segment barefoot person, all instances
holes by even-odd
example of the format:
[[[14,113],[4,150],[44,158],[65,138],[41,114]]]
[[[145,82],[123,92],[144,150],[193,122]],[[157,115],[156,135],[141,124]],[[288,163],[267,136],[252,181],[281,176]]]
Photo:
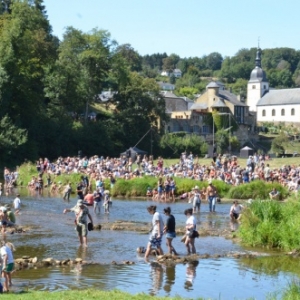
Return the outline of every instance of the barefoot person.
[[[176,224],[174,216],[171,213],[171,208],[169,207],[165,208],[164,209],[164,213],[167,217],[166,224],[163,231],[166,236],[166,244],[168,248],[170,254],[175,253],[173,254],[177,255],[177,253],[172,244],[172,240],[176,237],[176,233],[175,228]]]
[[[162,238],[164,225],[162,217],[160,213],[156,212],[156,206],[152,205],[147,208],[148,212],[152,215],[153,215],[152,222],[152,227],[150,235],[149,240],[145,254],[145,259],[147,259],[150,254],[152,247],[154,248],[156,247],[159,254],[163,256],[163,251],[161,247]]]
[[[14,267],[14,262],[13,253],[12,253],[15,249],[13,245],[13,244],[3,241],[1,243],[1,247],[0,251],[2,260],[2,277],[4,280],[3,289],[4,293],[9,291],[9,286],[13,285],[12,284],[11,277],[11,272],[13,271]]]
[[[207,197],[209,204],[209,211],[211,212],[215,212],[215,208],[217,192],[216,188],[213,186],[212,181],[209,181],[209,184],[206,191]]]
[[[15,212],[15,214],[18,214],[20,211],[21,205],[20,194],[17,194],[15,199],[13,200],[13,204]]]
[[[83,204],[83,200],[79,199],[77,202],[77,205],[70,209],[64,209],[63,213],[65,214],[65,213],[73,211],[75,214],[75,222],[80,244],[86,247],[87,247],[87,236],[88,232],[87,223],[87,217],[88,217],[93,225],[93,221],[91,215],[90,215],[88,207]]]
[[[192,232],[196,230],[196,220],[194,216],[193,215],[193,208],[192,208],[184,210],[184,214],[185,214],[187,218],[186,223],[186,232],[185,245],[187,250],[187,254],[194,254],[196,253],[195,244],[195,237],[191,235]]]

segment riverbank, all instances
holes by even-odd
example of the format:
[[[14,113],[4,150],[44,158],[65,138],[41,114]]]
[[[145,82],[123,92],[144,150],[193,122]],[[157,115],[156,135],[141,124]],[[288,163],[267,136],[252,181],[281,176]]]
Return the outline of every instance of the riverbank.
[[[280,193],[281,200],[286,199],[289,195],[288,189],[277,182],[271,183],[260,180],[256,180],[246,184],[241,184],[238,186],[233,186],[220,180],[213,180],[213,183],[217,190],[218,196],[222,199],[246,199],[269,199],[269,192],[275,187]],[[153,189],[157,188],[157,184],[158,178],[154,176],[143,176],[130,179],[130,180],[119,178],[117,178],[115,184],[111,187],[109,179],[104,180],[105,189],[109,190],[113,197],[120,197],[129,198],[146,197],[142,199],[147,199],[146,194],[148,188]],[[175,197],[178,199],[184,194],[189,192],[197,185],[200,189],[208,187],[208,182],[185,178],[175,177],[174,178],[176,184]],[[81,181],[82,173],[70,174],[52,175],[51,181],[56,184],[55,194],[62,194],[64,187],[69,183],[71,183],[73,188],[73,194],[75,190],[77,183]],[[18,171],[19,175],[17,182],[18,187],[27,187],[32,177],[38,175],[35,166],[30,163],[26,163],[19,167]],[[44,186],[44,190],[51,193],[51,186],[46,185],[46,174],[43,174]],[[95,179],[90,181],[90,191],[93,191],[96,187]]]

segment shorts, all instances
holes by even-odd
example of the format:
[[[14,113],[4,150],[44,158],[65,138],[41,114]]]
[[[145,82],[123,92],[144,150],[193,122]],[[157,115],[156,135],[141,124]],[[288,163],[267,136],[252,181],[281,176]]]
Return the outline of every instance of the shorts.
[[[8,263],[6,267],[1,270],[4,271],[7,273],[13,272],[12,271],[14,267],[14,263],[9,263],[9,265]]]
[[[194,209],[199,208],[200,210],[201,202],[202,201],[198,202],[197,202],[193,204],[193,207]]]
[[[101,204],[100,206],[101,202],[100,201],[98,202],[94,201],[94,206],[93,204],[94,208],[95,208],[99,207],[100,209]]]
[[[158,192],[160,195],[163,191],[162,187],[158,187]]]
[[[88,231],[87,230],[87,224],[83,223],[79,223],[81,224],[77,224],[76,227],[76,231],[77,231],[79,236],[85,236],[83,237],[87,236]]]
[[[167,233],[169,232],[166,233],[166,238],[168,239],[172,239],[176,237],[176,233],[174,232]]]
[[[238,219],[239,216],[240,215],[234,212],[232,213],[234,218],[237,219]]]
[[[161,236],[160,238],[157,238],[157,234],[154,235],[156,236],[152,236],[152,234],[149,239],[149,241],[152,247],[160,247],[161,245],[162,240]]]
[[[1,220],[0,225],[5,226],[7,226],[7,221],[2,221]]]

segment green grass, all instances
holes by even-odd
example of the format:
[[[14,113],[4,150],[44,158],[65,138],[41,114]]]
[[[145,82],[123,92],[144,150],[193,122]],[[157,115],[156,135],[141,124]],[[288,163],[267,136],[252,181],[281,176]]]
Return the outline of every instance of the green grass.
[[[300,221],[300,198],[295,196],[290,198],[285,203],[274,201],[265,201],[257,200],[244,210],[242,217],[242,222],[238,234],[244,244],[252,246],[256,246],[274,248],[278,248],[286,251],[295,250],[300,250],[300,237],[299,233]]]
[[[42,299],[53,300],[74,300],[72,299],[81,300],[91,299],[112,300],[141,300],[162,299],[166,300],[171,299],[184,299],[180,297],[158,297],[141,293],[134,295],[116,290],[110,291],[103,291],[92,289],[85,290],[71,290],[66,291],[54,292],[36,291],[19,294],[10,293],[1,295],[1,298],[6,299],[20,300],[18,299],[27,300],[38,300]],[[200,300],[205,298],[196,298]],[[206,298],[207,300],[213,298]]]

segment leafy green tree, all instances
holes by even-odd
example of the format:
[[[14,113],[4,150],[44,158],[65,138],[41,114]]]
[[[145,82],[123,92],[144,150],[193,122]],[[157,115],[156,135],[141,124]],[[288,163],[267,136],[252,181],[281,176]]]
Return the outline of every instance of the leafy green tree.
[[[175,54],[171,54],[171,55],[163,59],[163,70],[170,72],[171,72],[175,69],[178,62],[179,62],[180,58],[179,56]]]
[[[45,92],[54,105],[59,106],[67,111],[81,113],[85,112],[85,120],[87,120],[89,105],[93,103],[97,100],[97,95],[107,86],[106,82],[110,68],[110,49],[114,46],[114,42],[110,40],[110,34],[106,31],[95,29],[88,33],[84,33],[72,27],[68,27],[64,35],[64,39],[59,46],[59,57],[54,68],[50,69],[45,80],[46,86]]]
[[[183,87],[179,89],[179,96],[182,96],[187,97],[191,99],[194,99],[194,95],[198,93],[198,90],[196,88],[188,87]]]
[[[184,131],[179,133],[170,133],[163,135],[160,142],[160,146],[165,157],[178,157],[179,154],[185,151],[193,153],[197,155],[202,155],[207,154],[208,146],[203,137],[193,134],[186,134]]]
[[[6,115],[4,117],[0,119],[0,160],[5,162],[9,161],[11,162],[16,158],[13,154],[19,147],[27,142],[27,130],[18,127],[14,125],[12,120]]]
[[[227,152],[227,151],[229,144],[229,131],[225,129],[220,129],[216,132],[215,137],[217,147],[217,151],[218,153],[222,153]]]
[[[125,45],[121,45],[116,48],[115,52],[120,55],[124,58],[129,67],[130,71],[136,71],[138,72],[142,70],[142,59],[140,55],[134,49],[130,44],[123,44]]]
[[[206,68],[212,70],[219,70],[221,67],[223,60],[223,58],[221,54],[217,52],[214,52],[210,54],[206,57]]]
[[[285,152],[286,146],[289,142],[289,140],[287,136],[283,133],[281,133],[281,134],[273,139],[272,143],[271,148],[274,153],[283,154]]]
[[[114,103],[116,107],[113,117],[114,122],[118,125],[118,137],[121,138],[124,147],[134,146],[138,141],[141,138],[149,131],[151,126],[154,131],[158,132],[160,127],[162,129],[164,122],[167,121],[167,116],[165,112],[165,102],[161,94],[158,86],[155,80],[141,77],[142,76],[135,72],[130,73],[129,80],[126,85],[119,89],[114,100]],[[141,143],[146,149],[150,149],[149,140],[144,139]]]

